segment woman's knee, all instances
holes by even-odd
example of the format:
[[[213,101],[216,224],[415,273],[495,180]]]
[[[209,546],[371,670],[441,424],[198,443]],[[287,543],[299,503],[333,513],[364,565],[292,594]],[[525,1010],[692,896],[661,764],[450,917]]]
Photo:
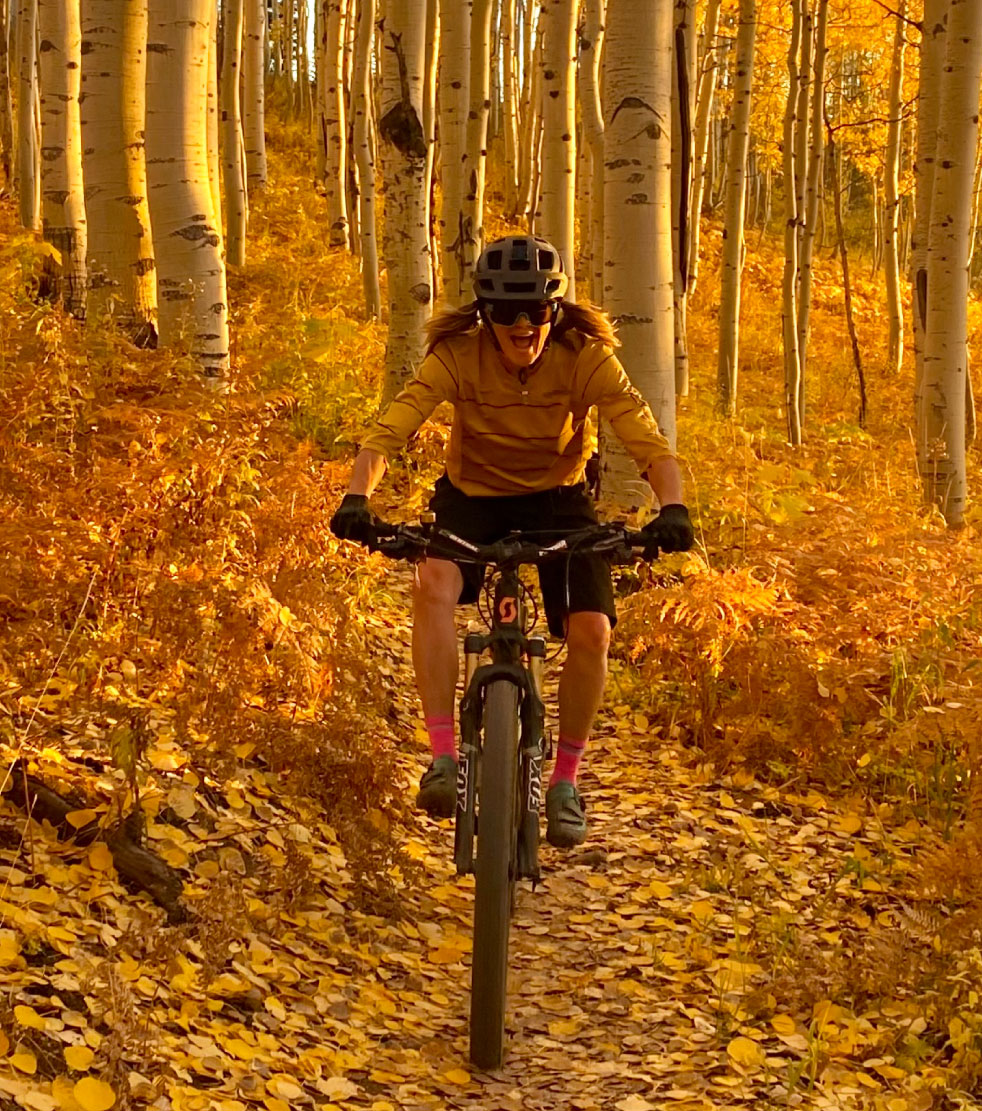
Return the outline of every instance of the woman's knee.
[[[462,574],[455,564],[441,560],[426,560],[417,566],[414,582],[414,600],[417,607],[446,609],[455,607],[462,587]]]
[[[568,618],[567,635],[567,648],[570,653],[601,657],[606,657],[609,647],[611,635],[610,621],[606,614],[598,612],[581,612],[570,614]]]

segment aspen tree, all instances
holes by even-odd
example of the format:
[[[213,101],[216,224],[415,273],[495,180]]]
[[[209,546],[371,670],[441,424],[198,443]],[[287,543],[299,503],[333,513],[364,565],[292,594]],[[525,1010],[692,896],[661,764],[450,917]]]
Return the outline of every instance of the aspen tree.
[[[221,110],[223,164],[226,205],[226,260],[229,265],[244,266],[246,254],[246,231],[248,219],[248,206],[242,125],[240,72],[241,66],[244,17],[242,0],[224,0],[224,27],[222,59]]]
[[[518,123],[516,87],[517,74],[516,70],[515,31],[516,0],[501,0],[501,44],[503,79],[503,112],[502,125],[504,140],[504,200],[505,212],[513,215],[516,209],[518,194]]]
[[[469,105],[464,156],[461,168],[465,182],[460,233],[461,274],[460,285],[466,292],[470,287],[476,262],[484,243],[484,196],[485,192],[490,83],[490,37],[493,0],[472,0],[469,79]]]
[[[542,49],[541,10],[536,8],[534,0],[530,0],[528,11],[529,25],[527,29],[526,74],[523,89],[524,114],[521,128],[518,205],[516,215],[526,218],[529,230],[533,230],[537,199],[540,139],[541,135],[541,54]]]
[[[927,305],[924,359],[924,402],[918,434],[925,462],[922,475],[927,502],[939,506],[950,528],[963,525],[967,486],[966,447],[968,265],[975,162],[979,133],[979,100],[982,81],[982,0],[951,0],[948,15],[946,52],[938,119],[937,151],[927,253]]]
[[[325,158],[324,183],[327,210],[329,243],[333,246],[347,247],[349,243],[346,178],[348,166],[347,149],[347,128],[343,91],[343,46],[342,25],[343,7],[342,0],[325,0],[324,6],[323,105],[324,142]]]
[[[242,66],[242,107],[247,187],[250,194],[266,189],[267,180],[267,161],[265,141],[265,56],[266,0],[245,0]]]
[[[542,116],[543,138],[540,189],[536,214],[536,230],[558,249],[570,279],[568,298],[575,301],[575,228],[574,224],[576,159],[575,124],[576,0],[543,0],[541,26],[543,30],[542,75]]]
[[[207,62],[207,147],[209,184],[212,196],[212,203],[218,235],[222,238],[222,208],[220,166],[221,159],[220,148],[220,126],[218,68],[218,6],[213,4],[210,8],[209,51]],[[188,0],[180,0],[182,4]]]
[[[689,245],[687,250],[690,296],[694,293],[698,274],[701,212],[705,185],[710,132],[709,122],[712,114],[718,75],[718,51],[716,40],[719,18],[720,0],[708,0],[702,32],[703,47],[699,71],[696,113],[693,129],[693,158],[692,181],[688,222]]]
[[[437,80],[440,35],[439,0],[426,0],[426,29],[423,88],[423,126],[427,151],[425,172],[426,226],[430,244],[431,286],[434,301],[439,287],[439,237],[436,229],[434,215],[434,191],[436,167],[436,152]]]
[[[673,269],[670,201],[671,193],[671,154],[672,6],[640,0],[608,0],[605,40],[605,264],[604,305],[619,330],[624,365],[635,387],[650,406],[664,434],[674,446],[676,431],[673,344]],[[646,504],[651,495],[613,436],[604,435],[600,490],[621,503]]]
[[[818,0],[816,9],[811,87],[811,107],[804,109],[806,116],[810,114],[807,139],[808,154],[807,167],[802,176],[804,188],[800,200],[803,206],[799,243],[799,275],[797,297],[797,328],[801,367],[798,397],[798,409],[803,419],[805,408],[805,388],[813,272],[812,264],[817,227],[824,156],[824,112],[826,47],[828,14],[828,0]]]
[[[676,391],[679,396],[687,396],[689,374],[686,329],[688,274],[688,205],[691,186],[692,144],[692,121],[694,114],[694,38],[693,27],[695,0],[675,0],[672,96],[672,225],[674,276],[674,334]]]
[[[42,232],[44,239],[57,250],[60,257],[45,268],[53,283],[52,294],[62,297],[67,310],[77,316],[85,316],[85,292],[86,224],[82,175],[82,142],[79,106],[81,47],[80,14],[78,4],[72,0],[39,0],[38,12],[41,127],[41,176]]]
[[[788,86],[783,135],[783,159],[785,206],[785,255],[782,291],[782,327],[784,351],[784,373],[785,401],[789,443],[800,446],[802,435],[799,402],[801,386],[801,355],[798,343],[797,313],[798,253],[798,223],[800,216],[796,154],[798,138],[799,70],[799,52],[802,40],[802,28],[807,0],[792,0],[792,32],[787,56]]]
[[[12,76],[10,62],[10,23],[13,11],[6,1],[0,5],[0,164],[4,179],[4,189],[9,188],[12,182],[14,158],[13,141],[14,130],[13,123]]]
[[[215,212],[209,172],[208,107],[213,10],[209,0],[151,0],[148,39],[146,149],[151,223],[158,278],[159,332],[161,345],[171,345],[186,336],[191,353],[209,378],[217,378],[227,370],[229,342],[225,269],[221,249],[220,222]]]
[[[903,317],[902,313],[898,243],[900,192],[899,181],[902,129],[902,91],[905,63],[906,31],[905,22],[907,5],[905,0],[898,0],[898,10],[895,19],[893,54],[888,95],[888,116],[889,120],[885,156],[885,216],[884,257],[889,328],[888,369],[895,373],[899,372],[903,355]]]
[[[440,239],[443,286],[442,298],[455,306],[472,298],[471,291],[464,287],[464,243],[469,234],[464,207],[465,184],[463,169],[465,157],[470,73],[471,0],[440,0],[439,124],[442,204],[437,222]]]
[[[156,279],[149,219],[144,138],[148,11],[146,0],[82,0],[81,128],[83,143],[83,172],[87,225],[88,320],[100,320],[109,311],[138,342],[146,342],[152,333],[156,304]]]
[[[39,137],[37,123],[37,100],[38,96],[36,40],[37,26],[37,0],[19,0],[16,28],[18,63],[17,130],[18,142],[17,174],[18,178],[20,220],[23,227],[33,229],[40,228],[40,196]]]
[[[911,250],[912,319],[915,350],[915,379],[914,402],[916,424],[920,427],[925,424],[923,380],[924,336],[927,312],[927,250],[936,161],[941,82],[945,56],[948,0],[925,0],[920,49],[920,66],[917,107],[917,135],[914,167],[915,203]],[[918,470],[923,473],[927,465],[922,438],[917,436]]]
[[[359,177],[359,213],[361,270],[366,312],[369,317],[377,318],[381,317],[381,298],[379,278],[375,196],[375,163],[372,130],[372,79],[371,68],[376,16],[376,0],[359,0],[357,33],[353,71],[354,85],[352,103],[354,126],[353,142]]]
[[[425,23],[410,0],[387,0],[382,47],[382,83],[379,130],[386,202],[383,247],[389,287],[389,325],[385,365],[385,396],[392,396],[414,372],[422,352],[424,326],[431,306],[431,269],[426,218],[425,174],[427,150],[423,126],[423,73],[425,61]]]
[[[581,224],[581,250],[589,264],[590,283],[589,288],[590,298],[601,305],[603,294],[604,177],[604,134],[603,113],[600,92],[600,69],[604,30],[604,0],[584,0],[578,59],[578,94],[589,176],[589,212],[580,216],[585,219],[585,226]]]
[[[732,123],[728,141],[721,275],[717,377],[717,401],[719,410],[728,415],[735,414],[738,382],[739,325],[742,273],[745,249],[744,238],[747,157],[750,135],[750,122],[757,21],[756,0],[740,0],[735,63]]]

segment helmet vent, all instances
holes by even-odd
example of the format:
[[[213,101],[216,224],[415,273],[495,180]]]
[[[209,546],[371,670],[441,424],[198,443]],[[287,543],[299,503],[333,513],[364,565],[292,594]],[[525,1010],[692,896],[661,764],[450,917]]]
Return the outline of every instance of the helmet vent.
[[[502,259],[503,255],[501,250],[494,250],[487,253],[487,264],[489,269],[501,270],[502,266]]]
[[[513,282],[505,281],[503,284],[504,291],[507,293],[535,293],[536,289],[536,282]]]

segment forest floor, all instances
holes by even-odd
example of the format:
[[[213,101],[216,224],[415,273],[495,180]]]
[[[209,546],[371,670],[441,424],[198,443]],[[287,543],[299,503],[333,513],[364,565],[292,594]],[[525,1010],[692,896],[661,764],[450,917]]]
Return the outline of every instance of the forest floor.
[[[784,442],[776,297],[780,264],[772,239],[748,244],[740,419],[717,420],[712,395],[718,230],[707,224],[701,281],[691,311],[693,388],[680,405],[680,444],[700,539],[695,552],[620,578],[621,607],[606,705],[583,772],[591,836],[570,854],[543,847],[543,884],[520,891],[514,924],[506,1064],[491,1076],[466,1064],[472,883],[452,874],[450,827],[416,816],[410,804],[426,754],[409,664],[408,572],[330,538],[325,523],[343,488],[350,443],[376,398],[385,333],[360,315],[358,275],[347,257],[323,251],[321,199],[286,164],[301,162],[288,134],[273,153],[277,184],[253,209],[251,263],[232,280],[235,375],[228,397],[205,393],[182,353],[136,351],[111,326],[85,330],[28,296],[37,253],[0,207],[0,351],[0,742],[8,790],[26,769],[74,807],[62,829],[28,820],[9,794],[0,805],[0,1111],[158,1107],[159,1111],[455,1108],[631,1111],[793,1107],[917,1111],[978,1107],[982,1098],[982,830],[979,825],[982,611],[977,504],[956,536],[920,506],[910,455],[910,359],[899,379],[886,373],[878,279],[860,279],[856,292],[871,401],[870,423],[860,429],[835,267],[826,250],[817,269],[808,443],[795,451]],[[109,845],[123,816],[143,814],[142,843],[172,868],[184,887],[176,915],[120,880]],[[412,518],[437,470],[446,427],[436,422],[379,494],[380,512]]]

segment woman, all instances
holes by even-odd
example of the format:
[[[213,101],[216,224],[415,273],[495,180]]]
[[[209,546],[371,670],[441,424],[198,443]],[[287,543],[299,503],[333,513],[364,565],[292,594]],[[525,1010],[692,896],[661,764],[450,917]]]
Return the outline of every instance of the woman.
[[[401,449],[442,400],[453,404],[454,416],[444,474],[437,483],[430,505],[438,525],[476,543],[491,543],[514,529],[579,529],[597,520],[583,474],[597,442],[589,414],[594,405],[611,425],[651,485],[662,509],[646,528],[655,549],[688,550],[693,540],[678,463],[643,399],[632,386],[612,350],[617,342],[607,317],[592,306],[564,302],[568,281],[559,252],[543,238],[515,235],[493,242],[481,253],[474,277],[475,302],[435,313],[428,325],[427,355],[421,367],[362,441],[347,492],[330,525],[341,538],[363,539],[371,535],[372,517],[367,501],[385,473],[387,458]],[[559,741],[557,758],[546,796],[547,840],[561,848],[579,844],[587,834],[583,803],[576,786],[578,770],[603,693],[610,633],[616,619],[609,564],[600,556],[572,557],[567,578],[565,566],[545,565],[539,574],[550,632],[567,638],[567,657],[559,682]],[[482,569],[429,558],[417,567],[414,592],[413,659],[433,758],[420,783],[417,804],[435,817],[450,817],[455,807],[456,755],[453,712],[458,663],[454,606],[477,600]]]

